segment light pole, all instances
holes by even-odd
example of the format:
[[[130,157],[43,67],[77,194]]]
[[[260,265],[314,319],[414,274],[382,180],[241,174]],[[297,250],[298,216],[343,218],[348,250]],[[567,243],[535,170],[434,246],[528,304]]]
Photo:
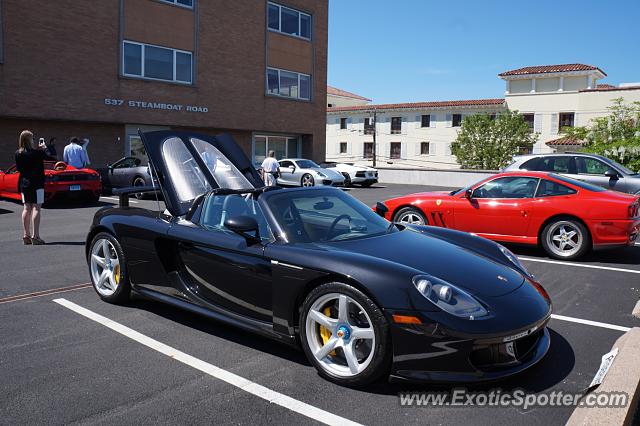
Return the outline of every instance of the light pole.
[[[377,111],[374,107],[373,112],[373,158],[372,167],[374,168],[376,167],[377,145],[376,141],[377,127]]]

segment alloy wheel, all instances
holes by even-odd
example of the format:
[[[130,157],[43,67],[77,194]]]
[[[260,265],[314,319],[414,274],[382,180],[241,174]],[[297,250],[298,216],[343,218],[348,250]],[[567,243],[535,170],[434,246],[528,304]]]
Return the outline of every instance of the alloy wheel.
[[[343,378],[356,376],[368,367],[375,355],[376,341],[376,334],[371,320],[365,309],[355,300],[351,297],[340,293],[328,293],[318,298],[312,305],[307,313],[305,327],[307,343],[312,354],[322,368],[329,374]]]
[[[105,296],[110,296],[114,294],[120,282],[120,262],[117,251],[112,243],[105,238],[96,240],[92,246],[90,262],[91,277],[94,286],[99,293]]]
[[[554,224],[546,234],[548,248],[555,254],[561,257],[568,257],[573,255],[580,250],[583,244],[584,238],[581,230],[572,223],[568,221],[561,221]]]
[[[409,212],[402,213],[398,218],[396,222],[407,224],[420,225],[424,225],[425,223],[424,219],[417,213],[412,211],[407,211]]]
[[[305,187],[309,187],[314,186],[314,181],[312,176],[308,174],[307,174],[303,176],[302,181],[302,186]]]

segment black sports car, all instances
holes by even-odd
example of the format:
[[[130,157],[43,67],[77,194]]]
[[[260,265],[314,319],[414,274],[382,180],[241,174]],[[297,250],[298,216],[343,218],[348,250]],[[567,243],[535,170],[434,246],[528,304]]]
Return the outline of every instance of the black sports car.
[[[228,135],[213,137],[181,132],[161,131],[141,135],[164,196],[167,210],[158,212],[128,206],[126,194],[141,191],[139,187],[118,191],[122,205],[99,210],[87,237],[86,253],[93,285],[103,300],[123,303],[132,291],[292,345],[301,345],[308,359],[325,378],[344,385],[362,385],[384,376],[414,381],[469,382],[496,379],[525,370],[541,360],[551,344],[546,326],[552,310],[548,295],[511,252],[498,244],[476,236],[443,228],[392,224],[353,197],[336,188],[266,188],[249,160]]]
[[[103,168],[98,168],[97,170],[101,177],[104,188],[109,191],[119,188],[128,188],[134,186],[138,186],[143,187],[152,185],[151,178],[147,165],[143,164],[141,159],[136,157],[125,157]],[[137,198],[141,198],[145,195],[142,193],[135,193]]]

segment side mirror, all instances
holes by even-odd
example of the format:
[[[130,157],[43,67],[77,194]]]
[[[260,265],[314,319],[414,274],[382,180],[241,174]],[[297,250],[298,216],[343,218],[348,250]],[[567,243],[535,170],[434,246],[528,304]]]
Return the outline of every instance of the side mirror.
[[[618,173],[614,170],[610,168],[604,174],[605,176],[611,178],[609,179],[618,180],[619,178]]]
[[[259,234],[259,229],[257,221],[253,218],[248,216],[234,216],[236,217],[227,218],[224,222],[224,226],[228,229],[244,237],[247,241],[247,245],[251,245],[259,243],[261,240]],[[250,234],[251,232],[255,232],[255,236]]]
[[[465,192],[464,197],[470,200],[473,198],[473,190],[471,189],[467,189]]]
[[[381,202],[377,202],[375,208],[375,213],[384,218],[389,211],[389,208],[383,203]]]

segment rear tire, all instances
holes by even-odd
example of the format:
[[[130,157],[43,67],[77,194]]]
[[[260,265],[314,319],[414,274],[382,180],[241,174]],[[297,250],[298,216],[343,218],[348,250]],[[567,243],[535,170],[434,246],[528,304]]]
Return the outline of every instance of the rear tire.
[[[145,179],[139,176],[134,179],[132,186],[136,187],[137,186],[146,186],[146,184]],[[141,200],[145,198],[145,194],[143,193],[135,193],[135,198],[139,200]]]
[[[87,260],[89,265],[91,280],[94,289],[101,299],[107,302],[118,304],[124,303],[130,299],[131,288],[126,267],[126,261],[124,253],[120,244],[116,238],[107,232],[100,232],[93,239],[91,243]]]
[[[399,223],[407,225],[407,224],[418,225],[427,225],[428,223],[427,219],[423,212],[418,209],[414,207],[404,207],[397,212],[394,216],[393,221]]]
[[[560,217],[549,223],[543,229],[540,236],[541,244],[545,251],[553,258],[565,260],[574,260],[586,254],[591,248],[591,237],[589,231],[581,222],[569,217]]]
[[[343,386],[363,386],[388,375],[391,363],[392,347],[388,322],[382,311],[370,298],[354,287],[338,282],[333,282],[318,286],[307,295],[303,304],[299,327],[302,347],[307,357],[321,376],[328,380]]]
[[[310,174],[307,173],[303,175],[301,179],[301,186],[304,187],[311,187],[315,185],[315,182],[313,176]]]

